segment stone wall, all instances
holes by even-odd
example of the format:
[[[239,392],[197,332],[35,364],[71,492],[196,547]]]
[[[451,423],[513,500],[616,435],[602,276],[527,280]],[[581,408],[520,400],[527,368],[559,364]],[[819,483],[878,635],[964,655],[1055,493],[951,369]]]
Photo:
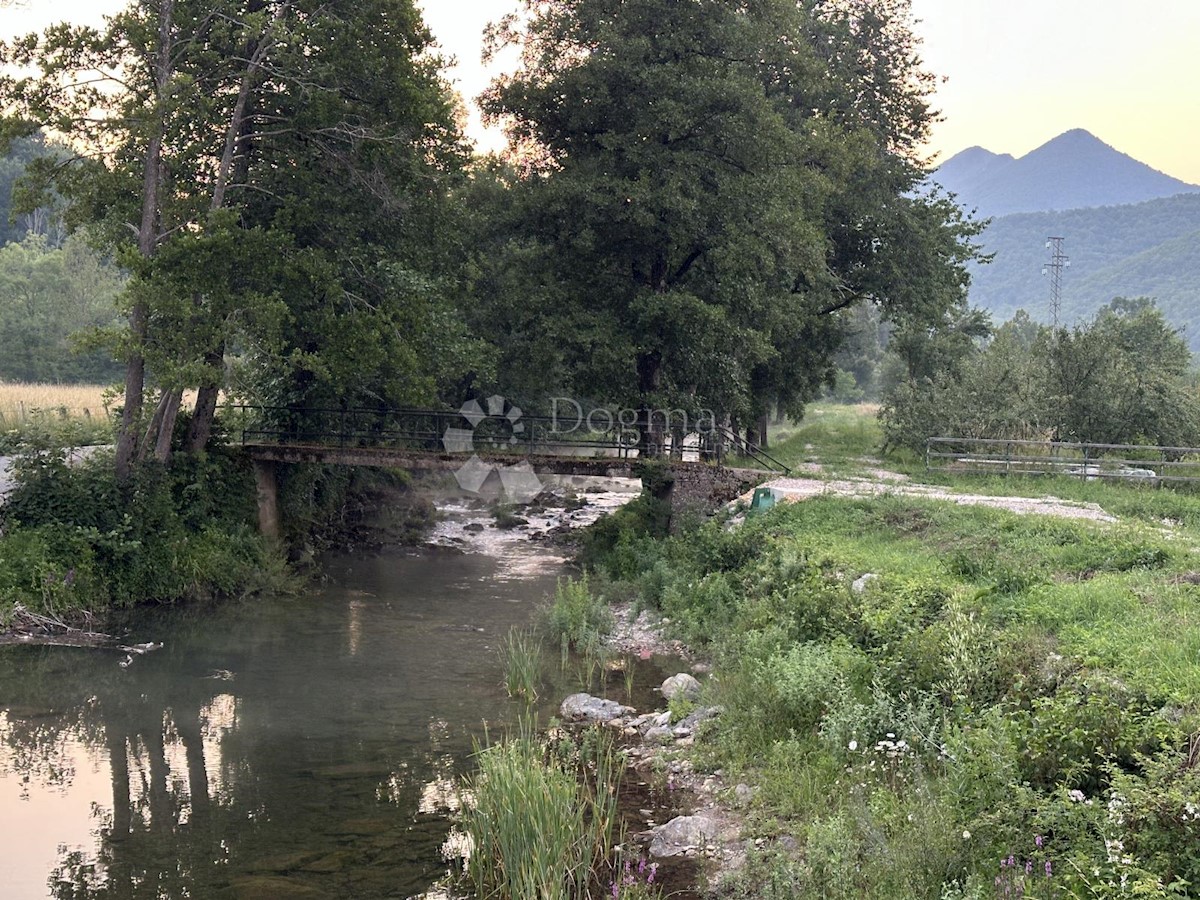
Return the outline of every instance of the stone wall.
[[[773,476],[769,473],[752,470],[687,464],[670,467],[670,483],[660,495],[671,504],[671,526],[673,531],[689,520],[707,517],[715,511]]]

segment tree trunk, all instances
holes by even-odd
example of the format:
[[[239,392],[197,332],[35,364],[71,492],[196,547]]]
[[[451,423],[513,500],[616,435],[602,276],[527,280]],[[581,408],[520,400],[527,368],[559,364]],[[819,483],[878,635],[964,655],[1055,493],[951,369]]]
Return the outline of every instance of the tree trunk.
[[[117,439],[115,458],[115,471],[119,481],[127,481],[131,473],[134,460],[138,453],[138,428],[142,413],[145,384],[145,360],[143,348],[147,337],[149,311],[144,300],[140,299],[135,302],[129,316],[131,347],[126,369],[124,406]],[[142,213],[138,233],[138,252],[147,259],[154,255],[158,242],[158,233],[161,216],[160,197],[163,169],[162,151],[165,126],[163,108],[154,110],[154,127],[148,141],[144,163]],[[170,73],[171,32],[174,0],[162,0],[159,12],[157,55],[153,63],[156,86],[155,104],[162,104],[165,100]]]
[[[200,387],[195,408],[184,447],[185,452],[192,455],[202,452],[207,446],[210,438],[220,391],[220,376],[216,373],[208,382]],[[205,355],[205,364],[215,372],[219,373],[224,362],[224,344],[217,350],[211,351]]]
[[[277,7],[270,23],[258,38],[247,43],[246,51],[247,65],[240,82],[237,98],[226,130],[224,147],[218,169],[210,210],[215,213],[223,208],[230,179],[237,161],[239,169],[248,167],[248,145],[252,132],[247,112],[254,86],[266,54],[274,42],[269,29],[282,20],[289,6],[286,2]],[[204,450],[210,440],[223,373],[225,342],[221,341],[218,346],[205,352],[205,364],[213,374],[211,379],[200,386],[195,409],[184,448],[185,453],[195,454]],[[259,12],[264,4],[254,3],[251,11]],[[242,149],[239,161],[237,151],[240,144]]]
[[[169,464],[171,456],[173,434],[182,399],[182,389],[177,389],[170,392],[164,399],[166,404],[161,421],[158,432],[154,455],[156,460],[165,465]]]

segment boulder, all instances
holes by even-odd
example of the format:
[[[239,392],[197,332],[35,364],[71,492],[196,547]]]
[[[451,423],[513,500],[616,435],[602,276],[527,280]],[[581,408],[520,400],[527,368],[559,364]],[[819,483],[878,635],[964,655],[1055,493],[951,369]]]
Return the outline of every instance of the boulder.
[[[645,741],[649,743],[666,744],[672,743],[675,737],[672,731],[669,727],[655,725],[645,732],[644,737]]]
[[[699,698],[701,690],[700,684],[692,675],[685,673],[680,673],[667,678],[662,684],[660,690],[664,697],[668,700],[681,695],[684,699],[693,701]]]
[[[871,582],[878,580],[880,576],[874,573],[867,573],[854,581],[851,586],[852,590],[855,594],[863,594],[867,589]]]
[[[651,856],[665,858],[682,855],[688,850],[702,847],[716,839],[719,833],[719,826],[716,821],[705,816],[680,816],[663,825],[653,829],[649,851]]]
[[[577,693],[567,697],[561,704],[560,713],[563,719],[577,721],[607,722],[636,712],[633,708],[621,705],[615,701],[598,698],[585,693]]]

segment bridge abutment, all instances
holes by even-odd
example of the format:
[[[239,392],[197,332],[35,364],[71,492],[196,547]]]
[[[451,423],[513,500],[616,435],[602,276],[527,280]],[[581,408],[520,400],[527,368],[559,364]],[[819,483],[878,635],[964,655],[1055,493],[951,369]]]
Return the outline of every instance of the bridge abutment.
[[[272,539],[279,539],[283,533],[279,503],[278,481],[275,462],[255,459],[253,465],[255,475],[259,529],[261,534]]]

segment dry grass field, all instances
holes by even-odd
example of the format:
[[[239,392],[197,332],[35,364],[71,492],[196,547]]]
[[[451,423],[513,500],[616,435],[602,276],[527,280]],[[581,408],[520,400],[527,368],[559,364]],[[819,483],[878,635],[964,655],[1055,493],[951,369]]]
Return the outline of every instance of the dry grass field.
[[[82,384],[64,385],[25,383],[13,383],[0,381],[0,427],[17,427],[25,423],[50,419],[67,419],[104,420],[115,398],[104,396],[110,390],[107,386]]]

